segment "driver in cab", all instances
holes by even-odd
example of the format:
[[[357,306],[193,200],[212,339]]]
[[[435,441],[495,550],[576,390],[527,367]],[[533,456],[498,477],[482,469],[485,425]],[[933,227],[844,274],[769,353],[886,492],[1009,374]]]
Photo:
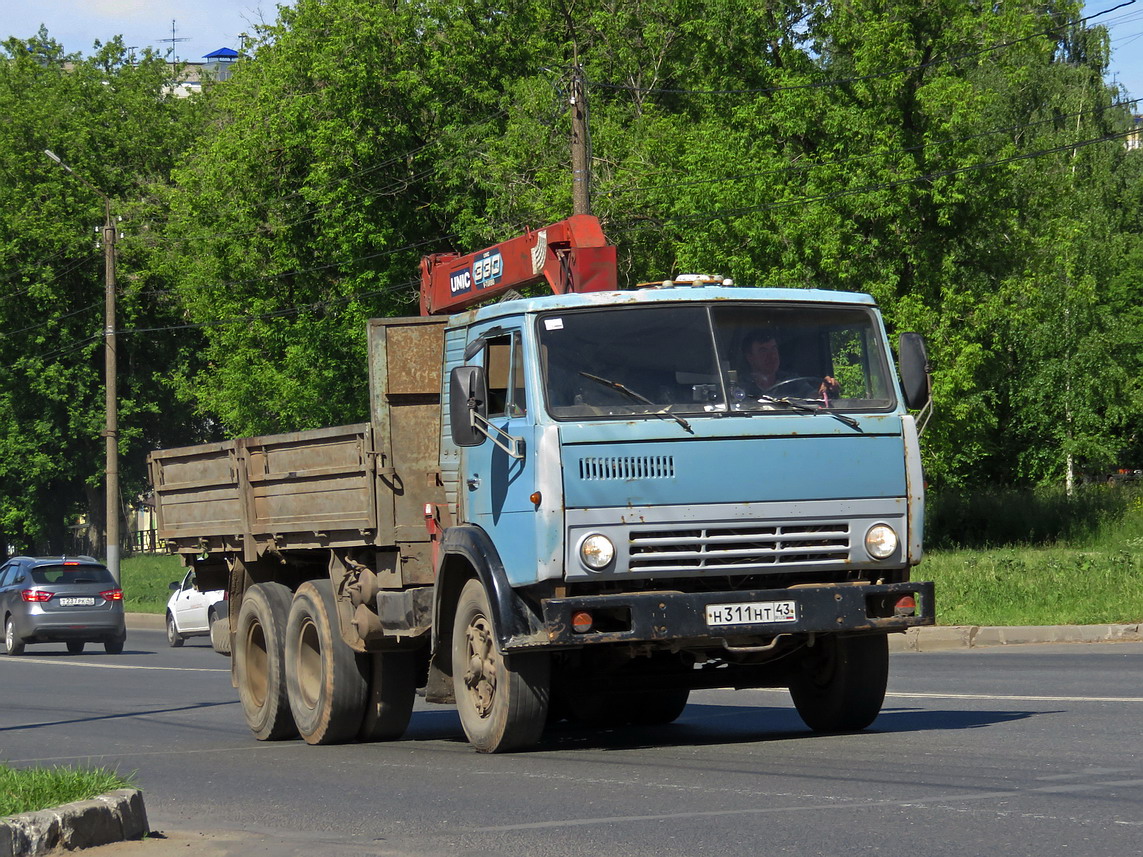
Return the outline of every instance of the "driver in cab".
[[[746,335],[742,343],[742,367],[738,374],[738,383],[746,397],[756,399],[765,396],[785,396],[792,395],[803,397],[813,396],[815,392],[828,406],[829,398],[839,396],[840,386],[833,377],[825,376],[815,391],[809,377],[792,375],[781,367],[781,355],[778,340],[774,332],[768,329],[758,329]]]

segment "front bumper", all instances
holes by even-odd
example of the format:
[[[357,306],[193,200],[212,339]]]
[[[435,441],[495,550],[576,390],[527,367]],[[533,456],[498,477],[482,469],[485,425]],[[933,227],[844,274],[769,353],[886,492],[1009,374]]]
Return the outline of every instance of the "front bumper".
[[[732,638],[770,638],[782,634],[881,632],[902,632],[911,627],[935,624],[934,585],[930,582],[868,585],[846,584],[780,589],[691,593],[660,591],[545,599],[542,603],[544,624],[549,646],[576,648],[595,644],[661,642],[665,641],[720,642]],[[708,625],[707,606],[795,601],[795,617],[792,621],[740,623],[731,625]],[[602,619],[592,630],[577,633],[572,624],[572,615],[582,611]],[[900,598],[910,595],[916,600],[914,615],[894,615],[892,607]]]

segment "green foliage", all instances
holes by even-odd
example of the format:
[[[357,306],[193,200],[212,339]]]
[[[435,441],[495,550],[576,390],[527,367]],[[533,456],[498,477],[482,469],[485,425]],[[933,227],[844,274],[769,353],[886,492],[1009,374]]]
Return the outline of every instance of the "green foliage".
[[[187,572],[177,555],[141,554],[122,558],[120,572],[121,584],[124,591],[124,609],[129,612],[161,614],[165,612],[166,604],[171,594],[169,586],[173,582],[180,582]]]
[[[939,548],[930,551],[914,576],[936,583],[938,623],[945,625],[1026,625],[1132,623],[1143,621],[1143,491],[1120,487],[1092,487],[1075,495],[1039,492],[941,495],[928,509],[936,512]]]
[[[98,47],[90,58],[66,55],[44,32],[28,41],[10,39],[0,47],[0,189],[0,341],[0,531],[17,550],[40,551],[64,544],[67,519],[86,509],[102,522],[104,395],[104,264],[95,232],[105,221],[104,193],[119,228],[134,231],[133,212],[147,209],[155,182],[163,181],[175,156],[193,133],[194,106],[164,94],[168,66],[154,55],[130,56],[119,39]],[[191,437],[186,414],[164,394],[164,377],[179,351],[179,339],[169,334],[159,337],[122,336],[118,342],[120,433],[124,492],[129,497],[144,487],[143,456],[156,444]],[[121,242],[118,325],[123,328],[166,326],[173,316],[156,296],[164,284],[148,276],[142,262],[148,251],[145,240],[134,234]],[[75,171],[70,174],[48,159],[43,150],[51,149]]]
[[[118,789],[133,787],[134,776],[123,777],[108,768],[98,767],[92,768],[40,767],[17,769],[0,763],[0,817],[8,816],[48,809],[76,801],[87,800]]]
[[[1002,489],[963,491],[952,488],[928,493],[926,500],[925,540],[927,548],[939,550],[1017,545],[1043,546],[1063,542],[1077,544],[1095,539],[1103,526],[1115,526],[1130,516],[1143,495],[1131,489],[1100,485],[1088,485],[1070,494],[1062,489]]]

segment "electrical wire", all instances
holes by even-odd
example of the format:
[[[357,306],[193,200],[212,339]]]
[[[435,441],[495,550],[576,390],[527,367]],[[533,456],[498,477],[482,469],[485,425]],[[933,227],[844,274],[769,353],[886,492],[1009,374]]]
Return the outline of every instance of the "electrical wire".
[[[893,189],[977,170],[981,170],[1029,159],[1082,148],[1127,137],[1137,132],[1132,129],[1085,140],[1075,141],[1053,147],[986,162],[948,169],[896,181],[880,183],[818,195],[801,197],[784,201],[683,216],[666,216],[659,218],[659,222],[709,222],[755,212],[772,210],[810,203],[828,201],[848,196]],[[632,223],[628,228],[636,228],[651,223]]]
[[[633,193],[721,183],[784,173],[795,173],[823,167],[834,167],[875,158],[901,156],[935,146],[950,145],[1026,129],[1135,104],[1143,99],[1133,99],[1102,107],[1055,116],[1047,119],[1013,125],[961,137],[936,140],[897,149],[889,149],[828,161],[806,161],[763,170],[710,179],[699,179],[659,185],[639,186],[624,188],[624,192]],[[616,167],[616,172],[625,171],[620,167]]]
[[[593,88],[633,92],[641,94],[718,95],[751,94],[766,94],[789,91],[826,88],[846,84],[907,74],[937,65],[973,58],[1038,38],[1050,36],[1059,37],[1060,30],[1089,21],[1111,12],[1134,4],[1138,0],[1127,0],[1110,9],[1071,21],[1054,28],[964,54],[930,60],[924,63],[892,70],[810,83],[768,87],[712,90],[698,90],[678,88],[636,87],[631,85],[596,82],[586,84]]]

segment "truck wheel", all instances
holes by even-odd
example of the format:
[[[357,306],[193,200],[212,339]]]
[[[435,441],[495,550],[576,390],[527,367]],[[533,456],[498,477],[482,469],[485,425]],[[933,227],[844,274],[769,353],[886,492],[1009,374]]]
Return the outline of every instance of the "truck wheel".
[[[474,579],[467,582],[460,595],[454,620],[452,643],[452,662],[454,691],[463,728],[470,742],[478,751],[488,753],[511,751],[533,745],[539,740],[546,723],[550,688],[550,656],[544,652],[504,656],[497,648],[491,610],[482,584]]]
[[[284,664],[285,627],[290,608],[291,591],[280,583],[262,583],[251,586],[245,594],[237,622],[234,668],[241,706],[248,726],[259,740],[278,740],[292,737],[297,734],[287,697]]]
[[[368,685],[357,662],[357,654],[341,639],[336,605],[331,582],[325,579],[305,582],[295,593],[286,626],[285,658],[286,662],[286,682],[290,708],[300,735],[309,744],[333,744],[353,740],[362,725]]]
[[[166,634],[169,647],[180,647],[184,644],[184,639],[178,630],[172,615],[169,611],[166,616]]]
[[[394,651],[375,653],[359,658],[368,676],[368,689],[364,718],[357,738],[364,741],[385,741],[399,739],[408,726],[415,700],[417,681],[417,651]]]
[[[689,689],[684,688],[649,692],[631,696],[628,700],[629,722],[634,725],[664,725],[674,722],[683,712],[689,700]]]
[[[885,696],[888,674],[888,648],[886,635],[849,637],[827,636],[819,638],[815,646],[805,650],[800,673],[790,687],[791,696],[798,713],[806,725],[816,732],[842,732],[862,730],[870,725],[879,713]]]

